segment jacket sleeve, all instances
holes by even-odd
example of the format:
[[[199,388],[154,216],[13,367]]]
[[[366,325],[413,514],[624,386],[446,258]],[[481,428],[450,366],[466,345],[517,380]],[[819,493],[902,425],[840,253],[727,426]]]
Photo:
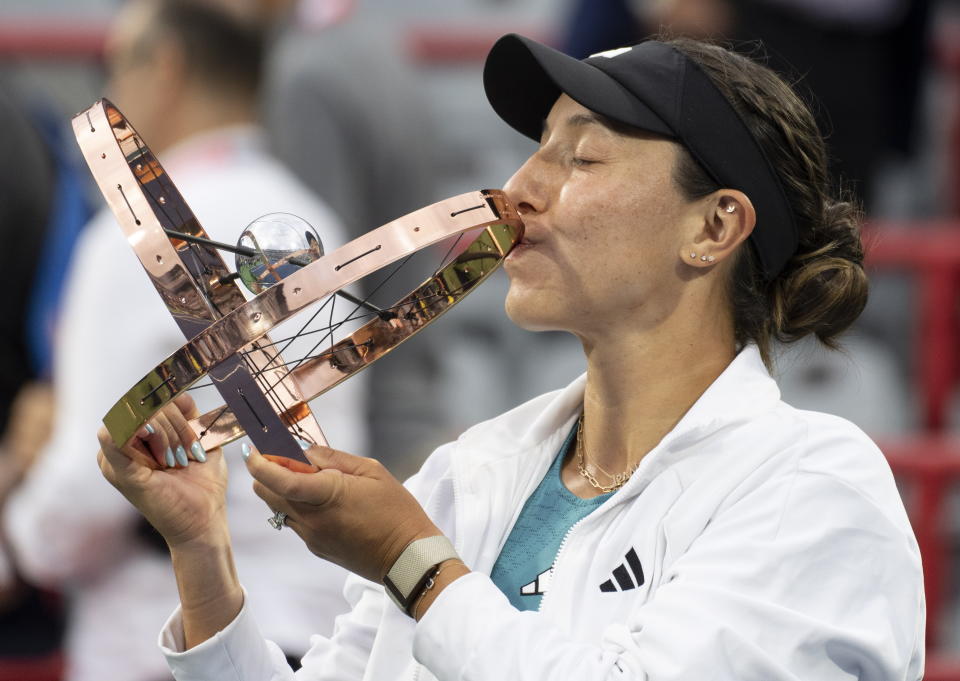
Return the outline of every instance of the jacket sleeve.
[[[364,678],[385,609],[396,607],[387,598],[382,586],[353,575],[347,579],[344,594],[352,610],[336,619],[332,637],[312,636],[310,648],[301,661],[303,667],[294,674],[279,646],[263,637],[247,604],[247,598],[237,617],[217,635],[186,651],[179,607],[169,619],[159,637],[159,645],[177,681],[294,681],[359,681]],[[428,459],[419,473],[404,483],[422,503],[438,481],[447,471],[452,445],[448,444],[435,451]]]
[[[225,628],[209,639],[189,650],[185,650],[181,613],[178,606],[159,636],[159,645],[175,678],[179,681],[292,681],[358,681],[362,678],[380,619],[384,598],[382,589],[371,582],[352,576],[347,583],[345,594],[352,607],[351,611],[337,618],[333,637],[312,636],[310,649],[302,660],[302,668],[295,675],[279,647],[262,636],[246,603],[236,618]]]
[[[456,581],[443,591],[417,626],[414,653],[440,680],[494,681],[505,678],[530,681],[548,679],[667,681],[718,679],[745,681],[839,681],[857,677],[874,681],[913,680],[922,678],[924,611],[919,555],[911,533],[862,494],[841,481],[820,474],[797,471],[762,486],[716,515],[684,553],[666,567],[657,591],[623,622],[606,625],[599,636],[576,638],[536,613],[516,611],[486,576],[474,573]]]

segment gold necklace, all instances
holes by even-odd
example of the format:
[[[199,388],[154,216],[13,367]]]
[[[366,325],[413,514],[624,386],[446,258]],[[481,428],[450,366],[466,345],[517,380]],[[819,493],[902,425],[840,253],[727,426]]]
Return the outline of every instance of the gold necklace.
[[[627,482],[639,466],[639,462],[622,472],[614,475],[610,474],[597,464],[592,464],[609,478],[612,478],[613,482],[609,485],[602,485],[596,478],[586,467],[584,457],[582,441],[583,419],[583,414],[581,414],[578,423],[576,442],[577,464],[578,470],[581,476],[586,479],[591,486],[599,490],[603,493],[609,493],[619,489]]]

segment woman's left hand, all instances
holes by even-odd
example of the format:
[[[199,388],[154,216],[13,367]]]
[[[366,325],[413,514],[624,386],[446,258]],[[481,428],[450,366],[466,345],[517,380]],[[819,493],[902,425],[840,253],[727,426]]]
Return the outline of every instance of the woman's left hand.
[[[254,490],[274,512],[287,513],[286,524],[298,534],[314,554],[375,582],[379,583],[407,545],[417,539],[442,534],[409,491],[376,460],[352,455],[325,447],[313,446],[304,453],[319,470],[302,473],[297,463],[278,457],[264,456],[252,449],[247,459],[247,467],[255,479]]]

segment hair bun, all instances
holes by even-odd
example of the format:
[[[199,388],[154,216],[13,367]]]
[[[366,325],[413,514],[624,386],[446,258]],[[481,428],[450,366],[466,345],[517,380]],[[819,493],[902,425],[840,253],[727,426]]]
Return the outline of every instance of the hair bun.
[[[774,331],[779,341],[791,342],[813,333],[828,347],[836,347],[836,340],[859,316],[866,304],[868,295],[868,281],[863,266],[864,253],[860,237],[862,213],[858,206],[849,201],[824,201],[822,221],[808,232],[799,249],[775,283],[773,293]]]

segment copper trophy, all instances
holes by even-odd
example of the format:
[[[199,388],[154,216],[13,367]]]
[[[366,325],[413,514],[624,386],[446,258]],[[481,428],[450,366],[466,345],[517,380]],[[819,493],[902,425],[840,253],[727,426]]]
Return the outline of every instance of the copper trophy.
[[[126,443],[163,405],[207,376],[226,403],[190,422],[204,448],[210,450],[247,435],[261,451],[305,462],[298,439],[325,445],[326,439],[307,402],[373,363],[447,311],[495,270],[524,233],[521,218],[500,190],[480,190],[446,199],[388,223],[326,254],[304,229],[305,242],[279,251],[259,242],[257,230],[247,230],[232,251],[238,254],[238,272],[231,272],[220,254],[227,246],[211,241],[168,175],[136,131],[115,106],[104,98],[73,119],[73,129],[87,164],[134,251],[187,342],[137,382],[106,414],[103,421],[115,442]],[[293,363],[282,360],[281,347],[267,336],[275,326],[338,295],[370,319],[352,333]],[[410,293],[389,307],[380,308],[345,292],[346,286],[437,243],[467,235],[473,239]],[[263,228],[269,234],[297,228],[295,215]],[[242,281],[257,295],[247,301],[240,287]]]

